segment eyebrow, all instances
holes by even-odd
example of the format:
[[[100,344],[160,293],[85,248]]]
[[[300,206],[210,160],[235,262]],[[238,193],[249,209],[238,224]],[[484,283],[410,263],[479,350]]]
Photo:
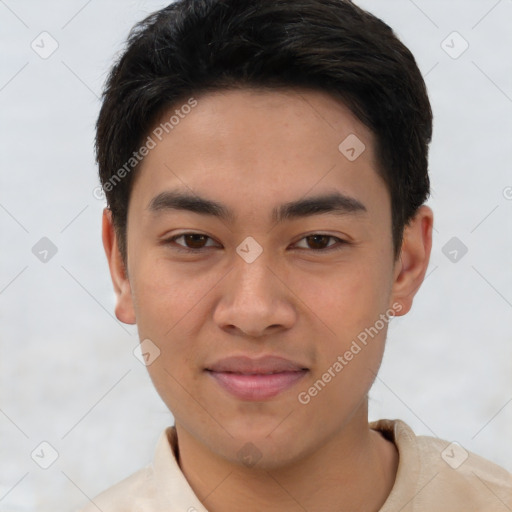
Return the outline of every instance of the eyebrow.
[[[357,199],[338,192],[334,191],[326,194],[284,203],[273,209],[271,218],[273,223],[281,223],[285,221],[322,214],[345,215],[349,214],[356,215],[367,212],[366,206]],[[147,208],[150,212],[155,213],[170,210],[182,210],[218,218],[233,223],[236,217],[235,212],[228,207],[216,201],[178,190],[172,190],[160,193],[151,200]]]

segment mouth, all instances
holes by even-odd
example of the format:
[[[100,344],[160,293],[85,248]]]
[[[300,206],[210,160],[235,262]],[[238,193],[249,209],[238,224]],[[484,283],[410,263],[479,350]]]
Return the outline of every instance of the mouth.
[[[239,399],[249,401],[260,401],[270,399],[291,388],[308,373],[309,369],[298,363],[276,356],[268,356],[257,359],[243,356],[227,358],[220,360],[204,369],[224,391]]]

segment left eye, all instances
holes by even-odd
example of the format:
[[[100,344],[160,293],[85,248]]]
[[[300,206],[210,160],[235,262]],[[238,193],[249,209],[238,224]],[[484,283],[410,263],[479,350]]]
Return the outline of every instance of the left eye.
[[[337,241],[339,246],[340,245],[347,242],[338,238],[330,235],[320,234],[312,234],[314,235],[309,235],[301,239],[300,241],[304,240],[309,244],[313,243],[317,247],[311,247],[312,250],[330,250],[334,244],[336,247],[336,243],[329,245],[325,244],[331,239]]]
[[[164,241],[165,244],[172,244],[179,247],[175,247],[177,251],[188,252],[199,252],[208,247],[215,247],[215,244],[211,245],[205,245],[208,240],[213,241],[212,237],[199,233],[186,233],[174,236]],[[309,249],[314,251],[325,252],[342,248],[342,246],[348,244],[346,241],[332,235],[320,234],[315,233],[304,237],[295,244],[296,245],[304,241],[310,247],[300,247],[300,249]],[[176,242],[181,239],[186,243],[184,244]],[[329,240],[333,240],[335,243],[328,244]]]

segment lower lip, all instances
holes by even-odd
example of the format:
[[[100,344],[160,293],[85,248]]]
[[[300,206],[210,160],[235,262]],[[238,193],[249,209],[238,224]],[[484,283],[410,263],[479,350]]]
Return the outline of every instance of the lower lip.
[[[218,372],[208,371],[209,374],[226,390],[239,399],[255,401],[269,399],[290,388],[306,374],[307,370],[291,371],[265,375],[259,374],[248,375],[225,372]]]

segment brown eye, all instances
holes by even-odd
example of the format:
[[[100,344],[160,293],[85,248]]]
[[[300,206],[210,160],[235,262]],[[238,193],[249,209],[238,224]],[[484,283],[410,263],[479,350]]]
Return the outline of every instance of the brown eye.
[[[331,235],[323,234],[312,234],[301,239],[299,243],[305,242],[306,246],[302,245],[301,249],[309,249],[313,251],[326,252],[333,250],[340,249],[344,245],[349,243],[337,237]],[[335,242],[329,244],[329,240],[333,240]]]
[[[174,250],[182,252],[197,253],[212,247],[216,247],[216,242],[210,237],[201,233],[184,233],[172,237],[163,241],[164,244],[172,246]],[[296,245],[298,248],[320,252],[328,252],[334,250],[342,249],[344,245],[349,243],[335,236],[324,234],[316,233],[311,235],[303,237]],[[208,245],[208,240],[214,243]],[[298,244],[304,244],[305,243],[301,248]],[[182,243],[177,241],[183,239]],[[328,243],[332,240],[335,243]]]
[[[175,250],[183,252],[199,252],[212,246],[212,244],[207,245],[207,241],[212,240],[209,236],[199,233],[184,233],[171,237],[170,239],[162,241],[164,244],[172,246]],[[183,238],[183,243],[177,241]]]
[[[327,235],[310,235],[312,236],[305,237],[308,241],[310,248],[315,249],[324,249],[328,246],[328,242],[331,237]]]
[[[204,247],[206,241],[209,237],[205,235],[197,234],[185,234],[187,235],[182,235],[182,236],[186,242],[186,246],[189,248],[194,249],[199,249]]]

